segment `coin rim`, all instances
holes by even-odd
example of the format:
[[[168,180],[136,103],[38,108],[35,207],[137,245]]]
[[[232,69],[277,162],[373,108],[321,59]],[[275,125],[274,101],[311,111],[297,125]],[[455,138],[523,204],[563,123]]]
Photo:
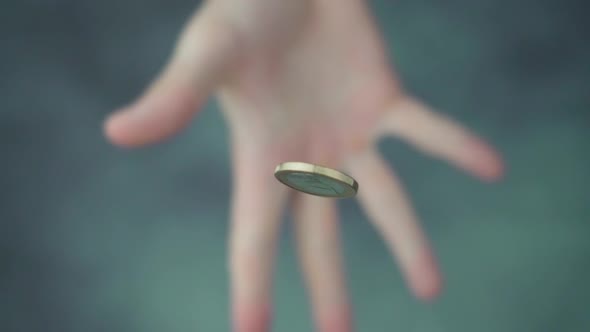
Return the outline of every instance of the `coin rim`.
[[[323,197],[346,198],[355,196],[358,191],[358,183],[355,179],[348,175],[339,171],[324,166],[301,162],[285,162],[280,164],[276,167],[274,172],[275,178],[285,185],[293,189],[313,195]],[[297,188],[289,184],[283,177],[293,173],[304,173],[323,176],[335,181],[339,182],[345,186],[348,190],[344,195],[324,195],[307,191],[300,188]]]

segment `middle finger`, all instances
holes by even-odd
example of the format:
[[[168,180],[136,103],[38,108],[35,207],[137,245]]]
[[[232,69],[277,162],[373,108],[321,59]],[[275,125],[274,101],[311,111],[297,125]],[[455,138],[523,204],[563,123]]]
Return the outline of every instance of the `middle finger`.
[[[294,206],[294,217],[298,252],[308,291],[311,300],[315,322],[318,330],[322,332],[347,332],[352,331],[352,320],[349,300],[345,282],[340,240],[339,224],[335,202],[330,199],[303,194],[298,194],[295,199]]]

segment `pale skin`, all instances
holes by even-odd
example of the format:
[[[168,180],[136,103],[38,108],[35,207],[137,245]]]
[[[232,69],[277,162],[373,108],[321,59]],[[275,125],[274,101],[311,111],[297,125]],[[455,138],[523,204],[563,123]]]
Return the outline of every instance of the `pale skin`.
[[[105,133],[114,144],[125,147],[138,147],[161,141],[180,131],[212,94],[218,97],[231,134],[233,181],[229,266],[231,281],[233,329],[239,332],[270,331],[272,311],[272,272],[282,211],[288,207],[292,213],[298,252],[317,331],[354,331],[351,306],[344,276],[337,210],[334,200],[297,193],[276,181],[272,174],[276,165],[286,161],[304,161],[342,170],[354,177],[360,185],[357,198],[399,265],[411,290],[419,298],[430,301],[440,292],[442,281],[433,253],[398,178],[376,150],[377,140],[389,136],[404,140],[426,154],[446,161],[486,181],[498,180],[503,170],[501,159],[492,147],[460,125],[417,100],[404,90],[391,67],[380,35],[364,0],[308,0],[286,1],[264,0],[210,0],[202,5],[186,26],[167,65],[156,79],[136,101],[116,112],[105,123]]]

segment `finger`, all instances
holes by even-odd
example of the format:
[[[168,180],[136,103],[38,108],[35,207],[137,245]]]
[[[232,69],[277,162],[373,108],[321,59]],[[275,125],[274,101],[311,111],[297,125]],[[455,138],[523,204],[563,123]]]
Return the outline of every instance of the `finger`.
[[[407,281],[416,296],[423,299],[432,299],[438,294],[441,287],[441,278],[429,244],[420,226],[413,210],[403,190],[400,182],[374,149],[368,149],[349,161],[347,166],[349,170],[359,183],[358,197],[364,209],[396,258]]]
[[[466,129],[462,126],[438,113],[432,111],[427,106],[412,98],[407,97],[400,100],[391,106],[380,125],[380,133],[389,134],[402,138],[428,154],[441,158],[475,175],[484,180],[493,180],[499,178],[503,172],[503,164],[500,156],[489,144]]]
[[[137,101],[111,115],[105,123],[105,131],[108,138],[114,143],[121,146],[137,146],[157,142],[177,132],[187,124],[192,116],[203,104],[237,56],[237,46],[235,34],[229,25],[219,19],[215,9],[208,4],[191,20],[178,41],[176,49],[169,62],[159,76]]]
[[[352,331],[352,319],[348,295],[346,289],[341,251],[339,226],[336,206],[334,202],[324,198],[301,194],[297,196],[294,205],[294,218],[297,241],[298,252],[309,295],[311,299],[314,316],[318,331],[325,332],[343,332]]]
[[[286,191],[273,177],[273,170],[277,163],[250,151],[243,150],[236,156],[235,165],[234,195],[232,202],[232,226],[230,238],[230,254],[229,261],[233,302],[232,307],[234,330],[240,332],[263,332],[269,330],[271,315],[271,301],[272,273],[278,233],[280,226],[280,218]]]

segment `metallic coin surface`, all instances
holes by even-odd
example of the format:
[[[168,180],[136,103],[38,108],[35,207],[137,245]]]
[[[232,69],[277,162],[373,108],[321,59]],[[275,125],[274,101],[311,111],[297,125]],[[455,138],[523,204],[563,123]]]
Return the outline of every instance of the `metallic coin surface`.
[[[355,196],[358,190],[358,183],[351,177],[343,173],[336,170],[321,166],[302,162],[286,162],[277,166],[274,173],[276,178],[282,183],[294,189],[308,194],[325,197],[338,198],[347,198]]]

